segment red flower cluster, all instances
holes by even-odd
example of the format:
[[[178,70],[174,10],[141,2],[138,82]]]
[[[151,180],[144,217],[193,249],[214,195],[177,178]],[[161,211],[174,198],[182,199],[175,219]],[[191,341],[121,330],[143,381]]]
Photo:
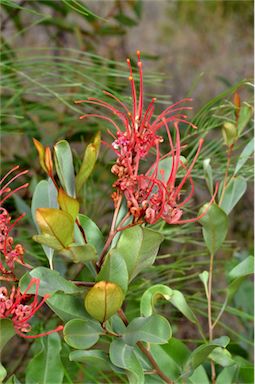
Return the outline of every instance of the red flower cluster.
[[[33,316],[41,307],[50,295],[45,295],[41,301],[42,302],[38,302],[38,293],[40,282],[40,280],[34,278],[27,287],[24,293],[21,293],[19,288],[12,286],[10,293],[8,293],[7,287],[0,287],[0,318],[4,319],[9,318],[11,319],[16,332],[18,334],[23,337],[28,338],[35,338],[43,336],[62,330],[64,326],[59,326],[55,329],[41,334],[33,335],[27,335],[25,334],[31,330],[31,324],[30,326],[29,321]],[[36,291],[35,295],[31,295],[27,293],[34,284]]]
[[[117,101],[122,109],[117,108],[104,101],[94,98],[77,101],[76,103],[86,102],[102,107],[110,111],[121,120],[124,130],[119,127],[113,120],[106,116],[97,114],[87,114],[80,117],[81,119],[89,117],[97,117],[112,123],[116,130],[115,135],[108,131],[114,140],[111,146],[118,158],[112,168],[112,172],[117,176],[117,180],[114,184],[118,192],[113,194],[113,198],[117,199],[121,193],[125,195],[129,211],[134,219],[134,223],[146,222],[152,224],[156,223],[160,218],[170,224],[181,224],[198,220],[201,216],[191,219],[181,220],[184,205],[188,203],[194,194],[194,184],[191,176],[191,172],[199,154],[203,143],[203,139],[199,140],[197,152],[189,168],[181,161],[181,148],[179,126],[180,121],[197,128],[186,120],[187,116],[183,112],[193,108],[180,105],[192,99],[184,99],[168,107],[153,120],[153,116],[156,98],[153,98],[145,112],[143,110],[143,79],[142,64],[139,50],[137,53],[140,82],[139,93],[137,92],[130,60],[127,59],[130,73],[129,80],[131,85],[133,109],[131,113],[122,102],[109,92],[103,92]],[[147,157],[152,148],[157,155],[153,165],[145,172],[141,173],[141,161]],[[166,130],[170,148],[169,152],[162,156],[160,152],[160,145],[164,138],[157,133],[163,126]],[[165,175],[160,166],[160,162],[168,157],[171,162],[170,175]],[[182,198],[182,189],[187,180],[191,188],[190,192],[186,198]],[[185,174],[181,181],[177,181],[177,173],[180,167],[185,170]],[[175,133],[175,143],[169,128],[171,122]]]
[[[33,316],[41,307],[50,295],[44,296],[40,303],[38,301],[38,294],[40,283],[39,279],[33,278],[22,295],[20,288],[13,285],[9,290],[4,286],[0,286],[0,319],[11,319],[16,332],[18,335],[28,338],[34,338],[47,335],[53,332],[62,330],[64,326],[60,326],[55,329],[48,332],[36,335],[26,335],[31,329],[29,321]],[[15,226],[25,215],[24,213],[11,224],[11,217],[6,209],[2,207],[3,203],[16,192],[27,187],[29,183],[26,183],[13,190],[10,186],[12,182],[29,171],[22,171],[13,176],[13,174],[20,166],[16,166],[7,173],[0,181],[0,253],[1,257],[0,264],[0,280],[15,281],[19,281],[15,274],[15,262],[24,265],[22,266],[32,268],[23,261],[24,249],[21,244],[14,245],[13,237],[10,236],[10,232]],[[29,290],[35,285],[35,295],[28,294]],[[11,178],[7,183],[6,179],[12,174]]]
[[[5,201],[16,192],[27,187],[28,183],[24,184],[17,188],[13,190],[10,188],[12,182],[21,176],[27,173],[29,171],[24,171],[20,172],[14,176],[12,174],[19,168],[20,167],[16,166],[7,173],[0,181],[0,252],[3,256],[5,265],[0,261],[0,274],[1,272],[0,280],[16,280],[14,273],[15,262],[26,265],[23,259],[24,249],[22,245],[18,244],[14,245],[13,237],[10,236],[10,233],[18,222],[26,215],[24,213],[16,219],[12,224],[11,221],[11,217],[6,209],[2,207],[3,202]],[[7,182],[6,180],[11,174],[13,177]]]

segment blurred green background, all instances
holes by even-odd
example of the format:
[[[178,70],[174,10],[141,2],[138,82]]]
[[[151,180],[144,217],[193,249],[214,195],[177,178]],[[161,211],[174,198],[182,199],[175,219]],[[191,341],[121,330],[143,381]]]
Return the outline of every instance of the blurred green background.
[[[198,186],[194,204],[198,206],[209,199],[204,185],[202,159],[210,157],[216,179],[220,180],[224,176],[226,159],[221,132],[222,123],[233,120],[232,93],[238,88],[242,99],[252,104],[253,48],[253,1],[142,0],[93,0],[88,1],[68,0],[53,0],[25,1],[1,0],[1,167],[3,173],[13,165],[19,164],[30,171],[30,190],[20,197],[15,197],[15,206],[9,201],[10,210],[27,212],[26,222],[17,234],[19,240],[26,246],[28,259],[34,265],[48,265],[40,246],[31,241],[31,236],[35,233],[29,208],[32,193],[37,182],[45,176],[40,168],[32,138],[36,138],[46,145],[53,146],[57,140],[65,138],[71,143],[74,153],[76,170],[78,169],[85,146],[97,130],[105,131],[106,125],[97,120],[79,121],[79,115],[95,109],[75,105],[74,100],[86,98],[90,96],[102,98],[102,89],[109,90],[126,102],[130,103],[126,57],[135,60],[136,49],[141,50],[144,67],[146,100],[156,96],[158,100],[158,109],[187,96],[192,96],[194,111],[189,117],[199,126],[199,135],[207,137],[199,160],[194,170],[194,178]],[[209,262],[201,237],[201,228],[197,225],[177,227],[161,225],[159,229],[167,236],[156,265],[134,282],[130,292],[130,313],[137,311],[139,294],[154,282],[163,282],[184,292],[206,326],[206,303],[198,273],[207,268]],[[217,275],[214,294],[216,308],[223,299],[227,272],[253,249],[252,210],[253,193],[251,182],[244,198],[239,203],[231,217],[231,224],[227,242],[217,258]],[[252,357],[252,305],[253,291],[252,282],[247,280],[241,287],[218,330],[219,335],[228,333],[236,341],[231,347],[248,360]],[[112,212],[111,195],[113,178],[110,172],[112,156],[104,146],[93,176],[84,189],[83,212],[92,217],[106,233]],[[198,335],[188,323],[172,311],[170,315],[176,319],[175,333],[193,346],[198,342]],[[26,342],[5,356],[14,371],[24,371],[27,356],[16,367],[13,362],[26,346]],[[198,133],[182,129],[182,135],[187,146],[187,155],[191,156],[198,139]],[[237,146],[236,157],[252,136],[252,126],[250,123]],[[250,181],[253,175],[252,165],[249,161],[243,169],[243,176]],[[68,268],[59,257],[56,267],[64,273]]]

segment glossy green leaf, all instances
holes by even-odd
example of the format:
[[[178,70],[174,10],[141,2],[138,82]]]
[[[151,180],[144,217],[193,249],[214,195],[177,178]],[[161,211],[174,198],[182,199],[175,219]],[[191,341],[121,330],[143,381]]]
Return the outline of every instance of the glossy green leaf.
[[[77,319],[73,319],[68,322],[65,326],[63,331],[65,340],[67,344],[74,348],[79,349],[87,349],[93,346],[98,340],[103,331],[98,321]]]
[[[98,254],[100,254],[101,253],[104,246],[104,238],[102,233],[98,227],[88,216],[81,214],[79,214],[79,221],[85,233],[88,243],[93,245],[96,249]]]
[[[0,319],[0,328],[1,332],[0,343],[0,353],[6,344],[15,334],[16,333],[11,320],[7,319]]]
[[[43,296],[48,293],[52,294],[58,291],[66,292],[64,293],[69,294],[73,294],[81,292],[80,288],[60,275],[59,272],[51,270],[47,268],[43,267],[37,267],[30,272],[23,275],[19,282],[19,285],[22,292],[24,292],[30,282],[31,278],[37,278],[40,280],[39,293],[40,296]],[[33,286],[28,292],[35,295],[35,286]]]
[[[216,380],[216,384],[233,384],[237,381],[234,381],[235,377],[236,377],[237,369],[238,369],[237,365],[232,365],[234,366],[227,367],[222,370],[217,376]]]
[[[53,245],[52,238],[56,238],[56,246],[59,251],[60,247],[65,248],[73,242],[74,230],[74,221],[72,217],[67,213],[58,209],[52,208],[38,208],[36,211],[36,219],[41,231],[43,236],[45,236],[45,241],[48,240],[51,245]],[[36,236],[33,238],[39,241],[43,241],[41,237]]]
[[[203,236],[207,247],[210,253],[214,254],[221,246],[227,234],[228,228],[228,218],[225,212],[214,203],[208,208],[208,204],[205,204],[201,209],[199,215],[207,209],[207,212],[204,217],[199,220],[202,225]]]
[[[130,384],[144,384],[144,375],[142,367],[139,361],[134,352],[134,348],[126,344],[121,340],[114,340],[110,345],[110,349],[109,351],[111,363],[118,367],[126,370],[129,381]]]
[[[154,263],[160,245],[163,240],[163,236],[159,233],[147,228],[143,228],[138,226],[135,226],[130,228],[123,231],[119,240],[116,248],[120,253],[124,259],[126,263],[129,275],[129,280],[132,280],[138,273],[142,271],[146,268]]]
[[[251,105],[245,104],[243,104],[240,109],[239,114],[238,122],[237,127],[239,136],[243,131],[244,129],[247,125],[252,117],[253,113],[253,109]]]
[[[195,369],[190,377],[188,378],[187,383],[188,384],[210,384],[210,382],[206,372],[203,366],[201,365]],[[225,384],[227,384],[226,382]]]
[[[127,291],[128,283],[128,273],[127,269],[126,264],[120,253],[117,249],[112,249],[107,253],[105,260],[99,273],[97,277],[97,281],[102,281],[102,280],[114,283],[121,287],[124,293]]]
[[[44,180],[37,184],[33,194],[32,201],[31,209],[33,220],[36,226],[39,233],[40,233],[40,229],[37,223],[36,218],[36,210],[39,208],[58,208],[57,197],[57,191],[51,180],[48,181]],[[51,269],[53,269],[52,263],[54,251],[52,247],[49,247],[45,245],[42,245],[44,251],[50,263]],[[57,246],[55,241],[55,247]],[[40,242],[42,244],[46,244],[41,242]]]
[[[92,260],[96,260],[97,258],[97,254],[95,249],[93,245],[87,244],[80,245],[78,244],[72,244],[66,248],[62,253],[67,256],[71,258],[74,263],[85,263]]]
[[[101,322],[105,321],[117,312],[118,308],[119,310],[124,300],[124,294],[121,288],[117,284],[106,281],[101,281],[97,283],[90,289],[85,297],[85,307],[87,311],[92,317]]]
[[[58,202],[61,209],[65,212],[69,214],[70,214],[74,221],[75,221],[76,218],[79,212],[79,204],[78,200],[70,196],[61,188],[60,187],[58,194]]]
[[[57,174],[59,178],[61,184],[64,189],[69,196],[74,197],[76,196],[75,191],[75,178],[72,153],[69,145],[66,140],[60,140],[54,147],[54,157]]]
[[[50,235],[46,234],[44,235],[35,235],[32,237],[34,241],[35,241],[43,246],[43,247],[47,246],[47,247],[52,249],[52,251],[57,250],[55,251],[60,251],[63,249],[63,245],[54,237]],[[53,265],[51,260],[51,263],[49,264]],[[53,269],[53,267],[50,268]]]
[[[210,164],[210,160],[212,160],[208,158],[203,161],[203,163],[204,175],[207,186],[209,191],[212,196],[213,194],[213,177],[212,168]]]
[[[66,294],[62,292],[57,292],[47,299],[47,304],[57,315],[61,319],[66,322],[75,318],[89,319],[89,316],[85,310],[82,297],[75,295]]]
[[[245,147],[240,155],[238,160],[236,166],[234,173],[234,175],[236,175],[247,161],[251,156],[254,152],[254,137]]]
[[[58,384],[62,384],[63,379],[64,375],[64,368],[60,358],[61,345],[61,341],[60,337],[58,333],[53,333],[49,335],[40,339],[41,345],[41,349],[38,354],[33,357],[30,361],[26,369],[26,383],[33,384],[47,384],[51,383]]]
[[[253,256],[249,256],[241,262],[230,271],[229,274],[228,274],[231,279],[235,279],[236,278],[253,274],[254,270],[254,258]]]
[[[219,347],[217,347],[210,353],[209,358],[215,362],[223,367],[231,366],[231,365],[235,364],[234,360],[232,358],[231,354],[227,349]]]
[[[226,214],[229,214],[244,194],[247,188],[247,182],[243,177],[239,176],[236,177],[231,179],[231,180],[225,189],[224,195],[220,205],[220,208],[226,212]]]
[[[72,351],[69,355],[70,362],[71,361],[79,362],[87,364],[84,366],[93,366],[94,371],[95,370],[99,370],[104,369],[108,367],[109,369],[108,357],[106,353],[104,351],[100,350],[92,349],[94,350],[84,350],[86,351],[80,350]]]
[[[184,343],[178,339],[177,339],[173,337],[168,341],[168,343],[161,346],[161,347],[174,361],[178,366],[182,369],[191,353],[190,351]]]
[[[160,345],[155,344],[151,344],[150,347],[150,351],[160,368],[171,380],[177,381],[178,378],[181,374],[181,369],[180,367],[173,358],[168,352],[168,351],[169,350],[165,348],[169,345],[168,344]],[[169,342],[171,342],[171,338]]]
[[[100,132],[98,132],[93,142],[94,143],[89,144],[86,149],[85,151],[83,160],[79,171],[77,175],[75,180],[77,193],[79,193],[85,183],[92,172],[94,168],[98,155],[100,147]]]
[[[168,301],[173,305],[186,317],[192,322],[196,324],[197,320],[194,314],[191,309],[188,305],[183,294],[177,290],[173,290],[165,285],[160,284],[156,284],[146,290],[142,296],[140,303],[140,309],[141,315],[145,316],[149,316],[153,313],[155,304],[158,299],[162,298]]]
[[[239,369],[238,376],[238,382],[242,383],[243,384],[249,384],[254,383],[254,364],[239,356],[235,356],[234,359],[238,366],[238,371]]]
[[[134,319],[130,322],[122,336],[125,343],[133,346],[139,341],[149,342],[150,343],[163,344],[168,342],[172,335],[172,331],[169,322],[163,317],[159,315],[153,315],[149,317],[139,317]]]
[[[224,336],[221,337],[217,339],[215,339],[211,342],[206,344],[204,344],[196,348],[191,354],[186,364],[186,366],[189,370],[189,365],[193,370],[196,368],[205,361],[215,348],[220,347],[225,348],[229,342],[230,341],[228,337]]]

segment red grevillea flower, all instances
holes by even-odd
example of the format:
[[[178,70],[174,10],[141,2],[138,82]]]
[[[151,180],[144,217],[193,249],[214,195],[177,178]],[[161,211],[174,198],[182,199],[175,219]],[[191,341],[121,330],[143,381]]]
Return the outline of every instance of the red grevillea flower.
[[[36,312],[39,310],[50,295],[45,295],[42,300],[38,303],[38,292],[40,283],[40,279],[33,278],[30,282],[23,294],[20,291],[20,289],[13,286],[9,293],[6,287],[0,287],[0,319],[10,319],[12,322],[16,332],[19,335],[26,338],[37,338],[43,336],[45,336],[63,329],[63,326],[59,326],[53,330],[43,333],[35,335],[26,335],[31,330],[31,326],[29,322]],[[35,284],[35,296],[27,293]]]
[[[14,268],[16,262],[21,264],[25,266],[29,266],[23,261],[24,250],[23,246],[19,244],[14,245],[14,241],[12,236],[10,236],[10,233],[18,222],[26,215],[24,214],[20,215],[14,222],[11,222],[11,217],[6,209],[2,207],[3,203],[16,192],[27,187],[29,183],[26,183],[12,190],[11,187],[12,182],[21,176],[27,173],[28,171],[24,171],[17,173],[14,177],[13,175],[16,170],[20,167],[16,166],[9,171],[0,181],[0,254],[5,259],[3,260],[4,264],[0,260],[0,272],[2,276],[0,276],[0,280],[16,280],[14,273]],[[12,176],[9,178],[10,174]]]
[[[132,69],[129,58],[127,61],[130,73],[129,79],[131,86],[133,108],[131,112],[118,98],[108,92],[104,91],[106,95],[111,97],[119,104],[119,108],[96,98],[91,98],[77,101],[76,103],[88,103],[105,108],[119,118],[122,124],[122,130],[117,123],[107,116],[93,113],[84,115],[79,118],[96,117],[112,123],[116,131],[115,134],[108,131],[114,140],[111,146],[118,158],[112,168],[112,172],[117,176],[117,180],[114,184],[118,192],[113,194],[114,200],[119,198],[121,194],[125,195],[129,211],[134,219],[133,223],[140,223],[144,221],[154,225],[160,218],[171,224],[180,224],[198,220],[201,216],[191,219],[181,220],[184,205],[188,203],[194,194],[194,184],[190,174],[200,152],[203,142],[202,138],[199,142],[197,152],[190,166],[185,165],[181,160],[181,148],[179,126],[180,122],[196,127],[186,120],[187,116],[183,112],[193,108],[181,105],[185,102],[192,100],[188,98],[184,99],[168,107],[154,119],[153,116],[156,98],[153,98],[144,112],[142,63],[140,57],[140,51],[137,52],[138,60],[137,64],[139,71],[139,92],[137,92]],[[156,152],[156,159],[153,165],[143,174],[140,169],[141,160],[147,159],[149,152],[153,148]],[[166,155],[162,156],[160,152],[160,145],[163,141],[163,137],[158,134],[161,127],[166,129],[170,150]],[[171,161],[171,170],[169,175],[165,175],[160,166],[160,161],[168,157]],[[188,180],[191,190],[186,198],[182,198],[182,189]],[[178,182],[177,173],[180,167],[186,170],[182,180]],[[169,124],[174,128],[175,136],[175,144],[169,128]]]

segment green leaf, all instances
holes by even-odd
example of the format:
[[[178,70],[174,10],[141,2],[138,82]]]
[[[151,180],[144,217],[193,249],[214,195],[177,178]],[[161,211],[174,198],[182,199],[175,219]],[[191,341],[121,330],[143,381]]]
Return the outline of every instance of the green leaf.
[[[190,383],[195,384],[210,384],[210,382],[208,378],[207,374],[203,366],[200,365],[200,366],[196,368],[192,374],[188,379],[187,383],[190,384]],[[226,383],[225,383],[223,384],[228,384]]]
[[[132,280],[138,273],[154,263],[160,245],[163,240],[163,236],[159,233],[147,228],[143,228],[138,226],[135,226],[130,228],[123,231],[119,240],[116,248],[120,253],[124,259],[126,263],[129,275],[129,280]]]
[[[120,308],[124,299],[124,295],[122,290],[117,284],[106,281],[100,281],[93,286],[88,292],[85,298],[85,307],[87,311],[92,317],[101,322],[105,321],[117,312]]]
[[[82,298],[76,295],[72,295],[61,292],[57,292],[46,301],[48,306],[57,314],[57,316],[65,322],[66,322],[75,318],[89,319],[89,316],[85,310]]]
[[[69,247],[62,251],[63,254],[69,257],[73,260],[74,263],[78,263],[80,262],[85,264],[86,262],[97,259],[97,254],[95,249],[93,245],[87,244],[82,245],[76,244],[71,244]]]
[[[1,332],[0,343],[0,353],[6,344],[15,334],[16,333],[11,320],[7,319],[0,319],[0,328]]]
[[[222,370],[218,375],[216,379],[216,384],[231,384],[235,382],[234,380],[237,372],[237,365],[235,365],[233,366],[227,367]]]
[[[158,299],[162,298],[168,301],[178,309],[184,316],[188,318],[191,322],[196,323],[197,321],[196,317],[187,303],[184,296],[181,292],[177,290],[173,290],[165,285],[160,284],[156,284],[146,290],[142,296],[140,304],[140,309],[141,315],[149,316],[153,313],[154,309],[154,305]]]
[[[233,279],[253,274],[254,270],[254,257],[252,256],[248,256],[246,259],[241,262],[230,271],[229,274],[228,274],[231,279]]]
[[[206,297],[210,296],[208,294],[208,283],[209,275],[208,271],[203,271],[203,272],[199,274],[199,277],[202,282],[203,283],[206,294]]]
[[[26,369],[26,382],[30,384],[47,384],[51,383],[58,384],[62,384],[63,379],[64,375],[64,368],[61,361],[60,357],[61,345],[61,341],[60,337],[58,333],[53,333],[49,335],[40,339],[41,345],[41,349],[39,353],[31,359]]]
[[[207,212],[204,217],[199,220],[202,225],[203,236],[207,247],[210,253],[213,254],[220,248],[227,234],[228,228],[228,218],[225,212],[215,204],[213,204],[208,208],[208,204],[205,204],[201,209],[199,215],[207,209]]]
[[[253,109],[251,105],[245,104],[243,104],[240,109],[239,114],[237,128],[239,137],[240,135],[244,129],[247,125],[252,117],[253,113]]]
[[[229,342],[230,341],[228,337],[224,336],[223,336],[218,339],[216,339],[209,343],[201,345],[192,352],[186,364],[186,366],[189,371],[190,367],[190,365],[193,370],[203,363],[205,361],[215,348],[220,347],[225,348]]]
[[[58,209],[52,208],[38,208],[36,211],[36,219],[42,233],[45,238],[45,241],[48,241],[51,246],[53,245],[53,239],[56,238],[56,249],[60,250],[61,248],[65,248],[73,242],[74,225],[74,221],[72,217],[67,213]],[[34,239],[37,239],[37,241],[44,241],[41,236],[34,236]]]
[[[57,197],[57,191],[55,187],[51,181],[42,180],[37,184],[33,194],[32,201],[31,209],[33,220],[36,226],[39,233],[40,233],[40,229],[37,223],[36,218],[36,210],[39,208],[58,208]],[[52,270],[53,268],[52,263],[54,251],[53,249],[47,246],[43,245],[42,247],[49,261],[50,266]],[[55,244],[56,247],[56,241]]]
[[[72,153],[69,145],[66,140],[60,140],[54,147],[54,157],[56,169],[60,182],[62,186],[68,195],[75,198],[75,179]]]
[[[127,16],[123,13],[119,13],[119,14],[115,16],[116,21],[117,20],[123,25],[130,27],[135,26],[137,25],[137,21]]]
[[[85,351],[81,350],[73,351],[69,354],[69,358],[71,362],[72,361],[84,363],[88,366],[93,366],[93,369],[98,370],[105,369],[107,366],[109,369],[108,357],[106,353],[104,351],[100,350],[92,349],[94,350]]]
[[[239,176],[236,177],[231,179],[226,188],[224,194],[222,202],[221,200],[220,208],[225,211],[226,214],[229,214],[241,198],[245,192],[247,188],[247,182],[243,177]]]
[[[211,359],[218,364],[224,367],[230,366],[234,364],[236,364],[235,363],[230,353],[227,349],[219,347],[217,347],[210,353],[209,358]]]
[[[167,349],[168,344],[160,345],[155,344],[151,344],[150,347],[150,351],[160,368],[171,380],[177,381],[177,380],[181,373],[181,370],[179,366],[168,352],[169,349]],[[169,343],[170,343],[172,339],[170,339]]]
[[[0,382],[1,384],[7,375],[7,372],[5,368],[1,363],[0,361]]]
[[[62,277],[57,271],[54,271],[44,267],[37,267],[30,272],[23,275],[19,282],[19,286],[22,292],[25,291],[31,279],[32,278],[36,278],[40,280],[39,293],[40,296],[43,296],[48,293],[52,294],[58,291],[66,292],[64,293],[69,294],[74,294],[82,291],[76,285]],[[33,286],[28,292],[31,294],[35,294],[35,287]]]
[[[98,132],[93,142],[94,143],[89,144],[86,149],[85,151],[83,160],[79,171],[77,175],[75,180],[77,193],[79,193],[85,183],[92,172],[94,168],[98,155],[100,147],[100,140],[101,142],[100,132]]]
[[[79,212],[79,203],[76,199],[69,196],[68,195],[62,188],[60,188],[58,194],[58,202],[61,209],[67,213],[70,214],[74,221],[75,221],[76,218]]]
[[[104,246],[104,238],[102,233],[98,227],[88,216],[81,214],[80,213],[78,217],[79,219],[80,225],[81,225],[85,233],[88,243],[93,245],[96,249],[98,254],[102,254],[101,253]]]
[[[210,164],[211,159],[208,158],[203,161],[203,163],[204,175],[206,183],[208,187],[208,189],[211,195],[213,195],[213,177],[212,168]]]
[[[22,384],[17,378],[15,375],[13,375],[4,383],[7,384]]]
[[[134,352],[134,348],[126,344],[121,340],[114,340],[110,345],[110,349],[109,351],[111,363],[118,367],[126,370],[129,381],[130,384],[144,384],[144,375],[142,367],[139,361]]]
[[[234,175],[236,175],[247,161],[253,153],[254,151],[254,137],[245,147],[240,155],[238,160],[236,166],[234,173]]]
[[[135,346],[138,341],[143,341],[151,343],[162,344],[167,343],[169,339],[170,339],[172,335],[172,331],[169,322],[163,317],[159,315],[153,315],[149,317],[140,317],[133,319],[127,327],[125,331],[122,336],[125,343],[131,345]]]
[[[169,156],[159,161],[158,168],[158,179],[163,181],[166,183],[168,180],[170,176],[172,169],[173,164],[173,160],[172,156]],[[187,164],[187,160],[184,156],[180,156],[180,160],[184,165]],[[151,169],[149,173],[150,177],[152,175],[155,170],[155,164]],[[179,162],[179,167],[181,167],[181,163],[180,164]]]
[[[105,260],[99,273],[97,277],[97,281],[102,281],[102,280],[114,283],[121,287],[124,293],[127,291],[128,285],[128,273],[127,269],[126,264],[119,251],[115,249],[111,249],[107,254]]]
[[[87,349],[93,346],[98,340],[103,331],[98,321],[77,319],[73,319],[68,322],[65,326],[63,331],[65,340],[67,344],[74,348],[79,349]]]

